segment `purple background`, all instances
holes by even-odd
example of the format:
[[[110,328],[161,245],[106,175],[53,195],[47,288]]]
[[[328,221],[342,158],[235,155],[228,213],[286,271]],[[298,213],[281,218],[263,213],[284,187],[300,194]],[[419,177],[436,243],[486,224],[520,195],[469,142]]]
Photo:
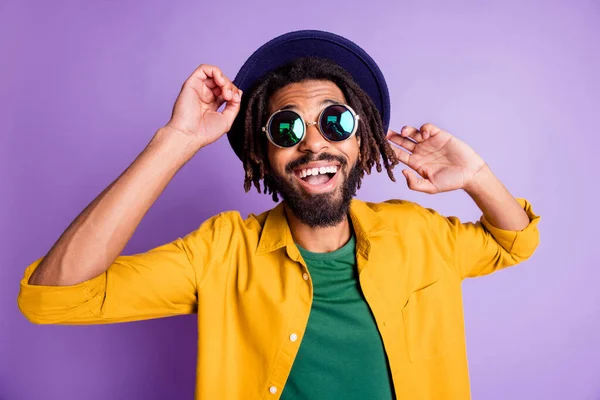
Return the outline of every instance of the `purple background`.
[[[15,307],[19,281],[26,265],[46,252],[75,216],[132,162],[156,130],[166,122],[181,84],[199,63],[218,64],[231,79],[254,49],[274,36],[290,30],[312,28],[330,30],[355,40],[376,59],[388,80],[392,99],[392,128],[432,122],[465,140],[480,154],[515,195],[529,198],[542,218],[540,247],[532,259],[519,267],[463,284],[473,399],[600,399],[600,275],[597,258],[598,130],[600,79],[600,2],[588,0],[539,1],[474,1],[338,2],[302,1],[300,6],[276,1],[144,2],[4,2],[0,4],[0,390],[0,399],[192,399],[194,388],[197,333],[194,316],[103,326],[32,326]],[[241,166],[224,137],[186,165],[146,216],[125,252],[141,252],[194,230],[203,220],[223,210],[236,209],[244,215],[273,207],[267,195],[244,194]],[[384,174],[368,177],[358,198],[374,201],[403,197],[469,221],[480,217],[477,208],[462,191],[432,196],[409,191],[398,169],[398,184],[391,183]]]

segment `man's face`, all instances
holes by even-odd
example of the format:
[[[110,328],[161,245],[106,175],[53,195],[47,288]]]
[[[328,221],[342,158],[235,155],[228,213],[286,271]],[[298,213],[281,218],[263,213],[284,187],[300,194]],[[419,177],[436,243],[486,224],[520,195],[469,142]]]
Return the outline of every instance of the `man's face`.
[[[316,125],[309,125],[306,129],[305,136],[299,144],[290,148],[279,148],[268,141],[268,155],[271,168],[270,175],[277,189],[293,213],[304,223],[312,227],[332,226],[342,221],[347,214],[350,201],[354,195],[359,178],[359,171],[356,165],[359,152],[359,143],[357,135],[343,142],[330,142],[321,135]],[[321,111],[332,102],[347,104],[342,91],[333,82],[312,80],[288,85],[274,93],[269,102],[269,111],[272,113],[285,107],[299,113],[307,123],[316,121]],[[321,167],[327,171],[338,171],[321,174]],[[310,175],[303,177],[308,169],[312,170]],[[318,169],[319,174],[313,175],[314,168]]]

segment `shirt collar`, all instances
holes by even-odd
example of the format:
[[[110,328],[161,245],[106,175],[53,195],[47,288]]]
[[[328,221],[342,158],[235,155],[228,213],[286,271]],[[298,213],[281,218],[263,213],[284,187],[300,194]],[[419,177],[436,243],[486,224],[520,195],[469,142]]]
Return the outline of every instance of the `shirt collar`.
[[[286,247],[288,255],[293,259],[297,260],[301,257],[294,243],[285,213],[283,201],[268,213],[257,249],[257,256]],[[367,203],[359,200],[353,199],[350,205],[350,215],[357,241],[357,251],[367,258],[370,251],[370,238],[377,235],[389,233],[394,235],[394,232],[376,213]]]
[[[273,251],[288,245],[288,243],[293,243],[291,232],[285,214],[284,205],[283,201],[270,211],[269,211],[261,233],[260,240],[257,249],[257,255],[259,255]]]

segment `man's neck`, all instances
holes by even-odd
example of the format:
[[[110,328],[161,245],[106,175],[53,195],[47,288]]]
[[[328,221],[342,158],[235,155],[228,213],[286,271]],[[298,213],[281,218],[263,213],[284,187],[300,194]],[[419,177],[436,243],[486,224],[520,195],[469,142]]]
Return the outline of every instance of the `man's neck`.
[[[288,207],[285,207],[285,212],[287,219],[294,241],[303,248],[311,252],[320,253],[332,252],[344,246],[349,241],[352,234],[351,227],[348,216],[335,226],[322,228],[313,228],[301,222]]]

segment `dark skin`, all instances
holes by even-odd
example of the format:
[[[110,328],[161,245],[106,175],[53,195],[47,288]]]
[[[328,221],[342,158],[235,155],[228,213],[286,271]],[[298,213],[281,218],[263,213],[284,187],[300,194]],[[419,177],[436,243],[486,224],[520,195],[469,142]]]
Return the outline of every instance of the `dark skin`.
[[[388,139],[397,146],[395,150],[398,159],[410,168],[402,170],[410,189],[431,194],[454,190],[463,189],[471,196],[491,224],[499,228],[516,231],[525,228],[529,222],[528,216],[516,200],[493,174],[489,168],[477,153],[466,144],[455,137],[431,124],[425,124],[419,129],[407,125],[399,133],[389,130]],[[327,100],[345,102],[342,92],[334,83],[326,81],[307,81],[288,85],[275,93],[270,100],[270,111],[273,112],[287,105],[294,105],[294,110],[299,112],[307,122],[315,121]],[[291,148],[279,148],[269,143],[268,154],[271,167],[274,171],[282,176],[291,175],[285,172],[285,165],[307,153],[317,154],[325,152],[344,157],[350,166],[355,164],[359,153],[359,140],[349,140],[342,142],[329,142],[322,136],[314,125],[309,125],[305,139],[298,145]],[[342,247],[349,239],[351,234],[348,216],[335,227],[312,228],[299,221],[289,210],[287,216],[291,231],[296,242],[305,249],[315,252],[330,252]],[[313,192],[301,184],[298,179],[290,179],[290,183],[309,196]],[[338,179],[335,186],[329,189],[339,197],[344,180]]]
[[[41,262],[29,280],[29,284],[53,286],[72,285],[89,280],[105,272],[120,254],[144,216],[178,171],[201,149],[215,141],[229,130],[239,110],[242,93],[216,66],[200,65],[185,82],[174,106],[172,117],[166,126],[157,131],[147,146],[121,175],[89,204],[69,226]],[[529,219],[522,208],[474,151],[455,137],[430,124],[425,124],[419,129],[405,126],[400,133],[389,131],[389,140],[399,146],[395,151],[399,159],[420,174],[421,178],[408,169],[403,172],[411,189],[428,193],[436,193],[451,190],[463,189],[472,197],[489,221],[498,228],[516,231],[527,226]],[[325,99],[344,102],[341,92],[332,82],[308,81],[284,87],[271,97],[272,110],[292,103],[308,122],[314,121],[321,110]],[[355,164],[359,153],[358,140],[353,139],[337,143],[326,142],[314,126],[309,126],[304,142],[293,148],[284,149],[269,147],[268,155],[272,169],[284,175],[286,165],[306,152],[316,153],[326,151],[345,158],[349,166]],[[338,249],[350,239],[350,226],[347,218],[332,228],[311,228],[296,220],[293,214],[288,213],[290,228],[297,243],[312,252],[324,252]],[[344,178],[340,175],[336,181],[321,190],[332,190],[338,196]],[[227,103],[223,111],[217,111],[223,103]],[[305,187],[306,195],[310,195],[311,189]]]
[[[268,142],[268,157],[273,172],[288,178],[292,185],[304,195],[309,196],[315,193],[332,192],[337,198],[341,198],[341,189],[345,183],[344,175],[340,172],[333,187],[315,188],[302,184],[297,176],[287,173],[285,169],[286,165],[307,153],[318,154],[325,152],[337,156],[343,157],[347,162],[348,168],[356,163],[359,152],[359,140],[357,136],[342,142],[329,142],[320,133],[316,125],[309,125],[304,138],[298,145],[290,148],[279,148]],[[316,121],[319,114],[329,101],[340,103],[346,103],[343,93],[334,83],[326,81],[307,81],[291,84],[274,93],[270,100],[269,107],[271,113],[286,106],[294,106],[293,110],[297,112],[308,122]],[[302,223],[293,213],[286,209],[286,213],[291,232],[294,239],[301,247],[314,252],[331,252],[341,247],[350,239],[351,231],[347,216],[338,226],[321,228],[312,228]],[[301,166],[299,168],[319,166],[312,164]],[[322,162],[323,165],[331,162]]]

